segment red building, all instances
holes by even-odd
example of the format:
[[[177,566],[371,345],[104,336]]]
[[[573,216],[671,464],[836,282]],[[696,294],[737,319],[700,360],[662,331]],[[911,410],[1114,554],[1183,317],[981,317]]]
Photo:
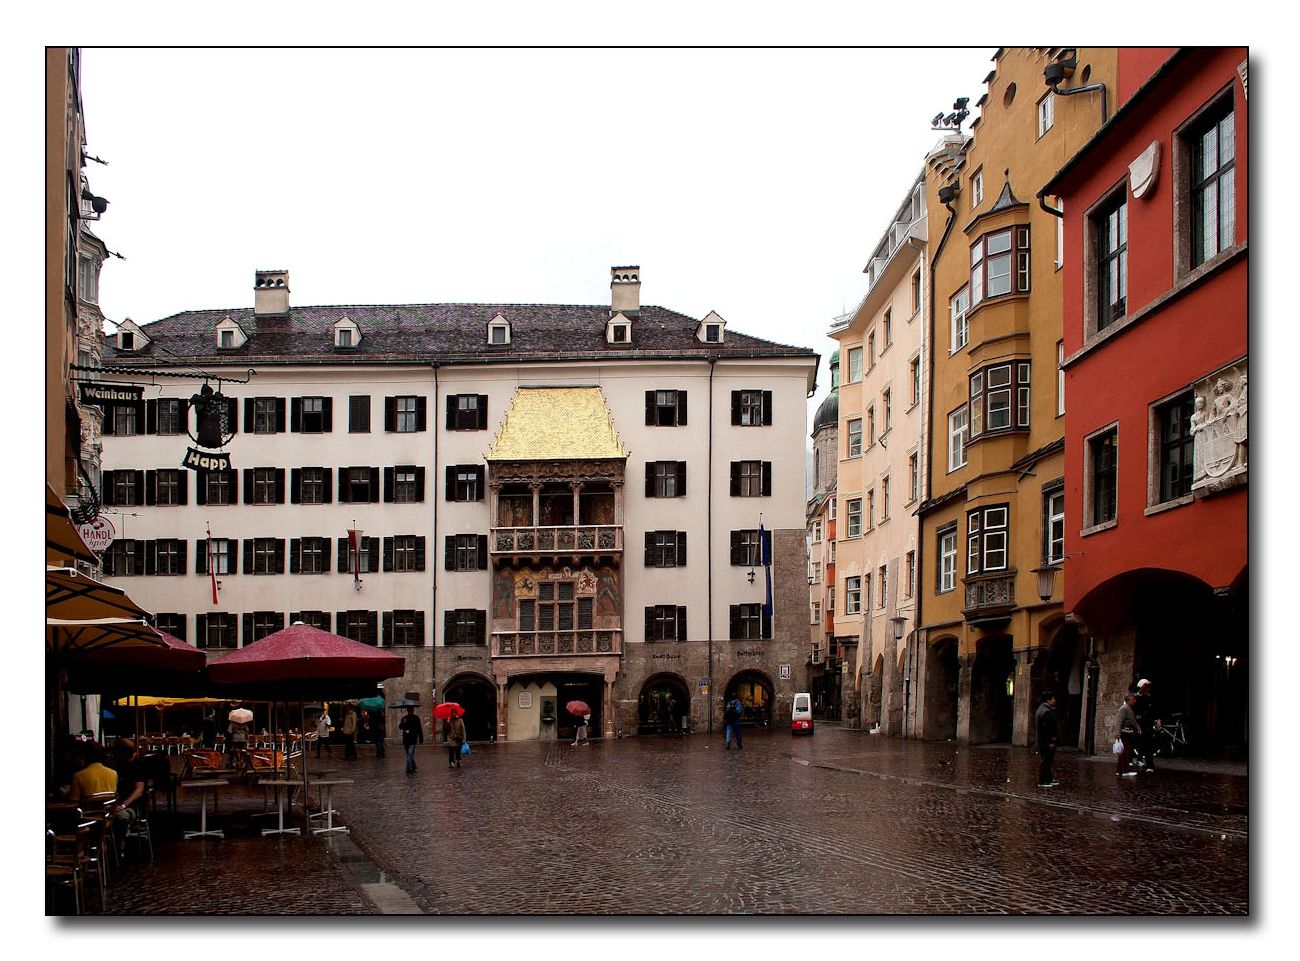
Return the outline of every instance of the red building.
[[[1191,749],[1209,753],[1244,750],[1247,731],[1247,375],[1248,169],[1246,48],[1121,49],[1115,113],[1039,193],[1043,203],[1063,210],[1062,243],[1065,302],[1061,354],[1066,436],[1064,564],[1064,603],[1079,634],[1079,661],[1068,683],[1082,693],[1085,709],[1079,744],[1105,749],[1123,692],[1140,677],[1150,678],[1162,714],[1182,713]]]

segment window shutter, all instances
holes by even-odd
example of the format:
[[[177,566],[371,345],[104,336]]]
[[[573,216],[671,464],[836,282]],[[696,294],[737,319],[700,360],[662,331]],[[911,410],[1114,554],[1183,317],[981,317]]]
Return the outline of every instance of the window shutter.
[[[451,430],[456,429],[456,417],[457,395],[448,395],[446,401],[446,429]]]
[[[175,572],[179,574],[183,574],[187,567],[188,557],[187,559],[188,544],[186,540],[182,539],[177,541],[177,567]]]
[[[449,610],[444,613],[444,645],[454,643],[454,612]]]
[[[350,492],[347,481],[349,472],[349,468],[341,466],[338,470],[338,503],[350,503]]]
[[[740,540],[740,531],[730,531],[730,562],[732,566],[743,566],[743,561]]]
[[[101,499],[104,506],[116,506],[115,493],[115,471],[109,470],[101,471]],[[110,419],[105,417],[105,424]]]
[[[447,501],[455,501],[456,472],[456,467],[452,466],[445,467],[444,498]]]
[[[654,462],[647,462],[645,474],[645,496],[652,499],[655,495],[654,482]]]
[[[228,539],[228,559],[229,575],[235,575],[239,573],[238,551],[240,543],[238,539]]]
[[[416,427],[418,431],[425,431],[427,428],[427,397],[418,395],[417,400],[416,416],[417,422]]]
[[[655,609],[647,606],[644,610],[644,639],[647,643],[653,640],[653,633],[655,617],[654,615]]]
[[[246,646],[253,642],[253,614],[249,613],[245,613],[242,617],[243,625],[243,645]]]
[[[762,614],[762,639],[772,639],[772,616],[764,611]]]
[[[274,548],[275,560],[275,573],[280,574],[284,574],[284,565],[285,543],[285,539],[276,539]]]
[[[383,501],[386,503],[393,503],[393,498],[394,468],[386,466],[383,470]]]
[[[301,432],[302,428],[302,397],[293,397],[291,401],[290,430],[293,432]]]
[[[196,629],[195,640],[196,646],[207,647],[207,642],[206,630],[207,624],[207,614],[200,613],[196,615]]]
[[[195,574],[207,574],[207,538],[199,538],[195,540]]]
[[[687,533],[684,531],[678,531],[676,535],[677,539],[677,549],[676,566],[681,567],[686,566],[687,560]]]
[[[229,397],[225,399],[227,408],[227,424],[232,435],[238,432],[239,428],[239,420],[238,399],[233,397]]]
[[[687,491],[687,466],[686,462],[677,462],[677,496],[684,497]]]
[[[277,468],[275,471],[275,503],[280,504],[285,504],[285,468]]]
[[[156,476],[157,472],[154,470],[149,470],[145,472],[144,498],[144,503],[149,506],[156,505]]]
[[[207,487],[206,480],[204,475],[198,475],[196,479],[196,491],[195,504],[201,506],[207,504]],[[188,475],[188,470],[182,473],[182,481],[184,482]]]
[[[730,463],[730,496],[734,497],[740,495],[740,463],[734,461]]]
[[[761,467],[762,474],[761,479],[761,490],[762,496],[771,496],[772,490],[772,462],[763,461]]]
[[[243,546],[243,573],[248,574],[253,573],[253,556],[254,540],[251,538],[245,538]]]
[[[426,567],[426,537],[422,535],[415,538],[415,559],[416,571],[423,572]]]
[[[644,536],[645,558],[644,562],[646,567],[654,566],[653,556],[653,552],[655,541],[655,532],[651,531],[647,531]]]
[[[383,538],[383,571],[390,572],[393,570],[395,553],[394,542],[394,538],[390,536]]]
[[[349,550],[347,537],[339,537],[337,540],[337,573],[347,573],[349,570]]]
[[[455,535],[446,535],[444,545],[444,569],[450,571],[455,569]]]
[[[382,637],[383,646],[392,646],[394,642],[393,633],[394,616],[392,611],[385,611],[382,615],[382,628],[383,632]]]
[[[368,567],[372,571],[377,571],[379,567],[378,561],[379,559],[379,538],[372,537],[367,540]]]
[[[158,402],[156,399],[146,400],[145,433],[150,434],[157,434],[157,410]]]
[[[301,503],[301,493],[302,481],[300,468],[292,468],[290,474],[290,503],[297,504]]]
[[[335,615],[336,622],[335,623],[336,629],[335,633],[345,636],[346,615],[346,611],[338,611]]]
[[[367,612],[366,627],[366,642],[375,646],[379,646],[378,631],[378,614],[375,610]]]
[[[488,542],[487,535],[478,535],[478,570],[487,570],[488,552]]]
[[[290,556],[289,560],[290,568],[290,573],[296,574],[300,572],[301,566],[300,562],[301,556],[301,538],[294,538],[290,540]]]
[[[144,541],[145,547],[145,560],[144,571],[146,575],[152,575],[156,574],[156,555],[157,541],[153,540]]]
[[[372,467],[370,470],[370,495],[369,502],[374,503],[379,503],[380,499],[380,472],[378,467]]]
[[[275,398],[276,414],[276,421],[275,428],[277,432],[285,432],[286,428],[286,398]]]
[[[322,409],[323,407],[323,432],[332,432],[332,397],[323,397]]]
[[[734,426],[740,424],[741,418],[741,391],[733,390],[731,393],[731,424]]]
[[[687,391],[680,389],[677,393],[677,425],[682,426],[687,426]]]
[[[687,608],[679,605],[676,609],[676,640],[684,642],[687,638]]]
[[[656,423],[655,390],[647,390],[645,393],[645,426],[654,426]]]
[[[741,632],[740,628],[739,605],[730,605],[729,610],[729,616],[730,622],[729,635],[732,640],[740,639]]]
[[[189,470],[181,470],[178,474],[178,503],[183,506],[188,504],[188,484]]]
[[[415,469],[415,498],[417,502],[423,502],[425,498],[425,469],[422,465]]]
[[[424,645],[425,617],[425,613],[422,609],[415,611],[415,643],[420,646]]]
[[[322,470],[322,496],[324,503],[331,503],[333,498],[333,486],[332,468],[324,467]]]
[[[478,642],[481,646],[486,644],[486,610],[476,610],[475,614],[476,632]]]
[[[485,476],[485,467],[482,465],[477,465],[475,469],[477,484],[477,495],[473,500],[480,501],[484,500],[486,487]]]
[[[478,395],[478,413],[477,428],[481,430],[487,428],[488,412],[488,399],[487,395]]]
[[[773,423],[772,416],[773,418],[773,393],[770,389],[762,391],[763,405],[763,417],[762,421],[764,425],[769,426]]]
[[[101,435],[115,435],[115,429],[112,407],[105,409],[104,415],[102,419],[101,428]]]
[[[136,411],[135,428],[135,433],[140,434],[144,432],[143,428],[146,422],[146,408],[145,401],[142,399],[135,404]],[[237,410],[230,416],[236,416]]]
[[[246,433],[253,433],[255,429],[255,408],[256,402],[254,398],[250,397],[245,399],[244,406],[244,429]]]
[[[396,429],[396,397],[389,396],[384,398],[384,431],[393,433]]]
[[[145,487],[145,472],[142,470],[135,471],[134,494],[134,504],[142,504]]]
[[[254,500],[254,470],[245,468],[243,471],[243,492],[244,496],[243,503],[248,504],[252,504]]]

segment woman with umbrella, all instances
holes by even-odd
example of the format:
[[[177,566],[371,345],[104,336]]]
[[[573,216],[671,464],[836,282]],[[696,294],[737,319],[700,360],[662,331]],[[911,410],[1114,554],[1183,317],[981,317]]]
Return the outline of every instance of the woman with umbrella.
[[[575,700],[570,702],[565,706],[569,713],[580,717],[573,745],[588,744],[588,733],[591,710],[585,701]]]
[[[444,733],[447,741],[449,768],[459,768],[462,748],[466,741],[466,732],[463,719],[464,711],[459,704],[452,702],[444,702],[434,706],[433,716],[444,720]]]

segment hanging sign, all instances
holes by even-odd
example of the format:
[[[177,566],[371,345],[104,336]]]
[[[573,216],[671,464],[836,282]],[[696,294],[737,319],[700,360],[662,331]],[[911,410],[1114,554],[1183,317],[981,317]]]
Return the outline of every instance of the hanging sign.
[[[143,387],[92,382],[80,382],[80,400],[83,405],[92,405],[106,408],[122,404],[137,404],[143,397]]]
[[[116,537],[115,527],[107,517],[100,515],[91,521],[78,526],[78,532],[87,547],[96,552],[103,552]]]
[[[192,447],[188,448],[181,465],[202,474],[217,472],[223,472],[231,470],[231,460],[228,453],[207,452]]]

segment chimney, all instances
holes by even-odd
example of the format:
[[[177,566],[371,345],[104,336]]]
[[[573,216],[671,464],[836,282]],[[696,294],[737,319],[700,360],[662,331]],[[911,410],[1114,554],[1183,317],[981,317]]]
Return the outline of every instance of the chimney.
[[[638,266],[611,267],[611,316],[620,312],[630,318],[638,317],[640,309],[640,282]]]
[[[289,312],[289,275],[287,270],[257,270],[255,274],[255,294],[254,317],[286,317]]]

